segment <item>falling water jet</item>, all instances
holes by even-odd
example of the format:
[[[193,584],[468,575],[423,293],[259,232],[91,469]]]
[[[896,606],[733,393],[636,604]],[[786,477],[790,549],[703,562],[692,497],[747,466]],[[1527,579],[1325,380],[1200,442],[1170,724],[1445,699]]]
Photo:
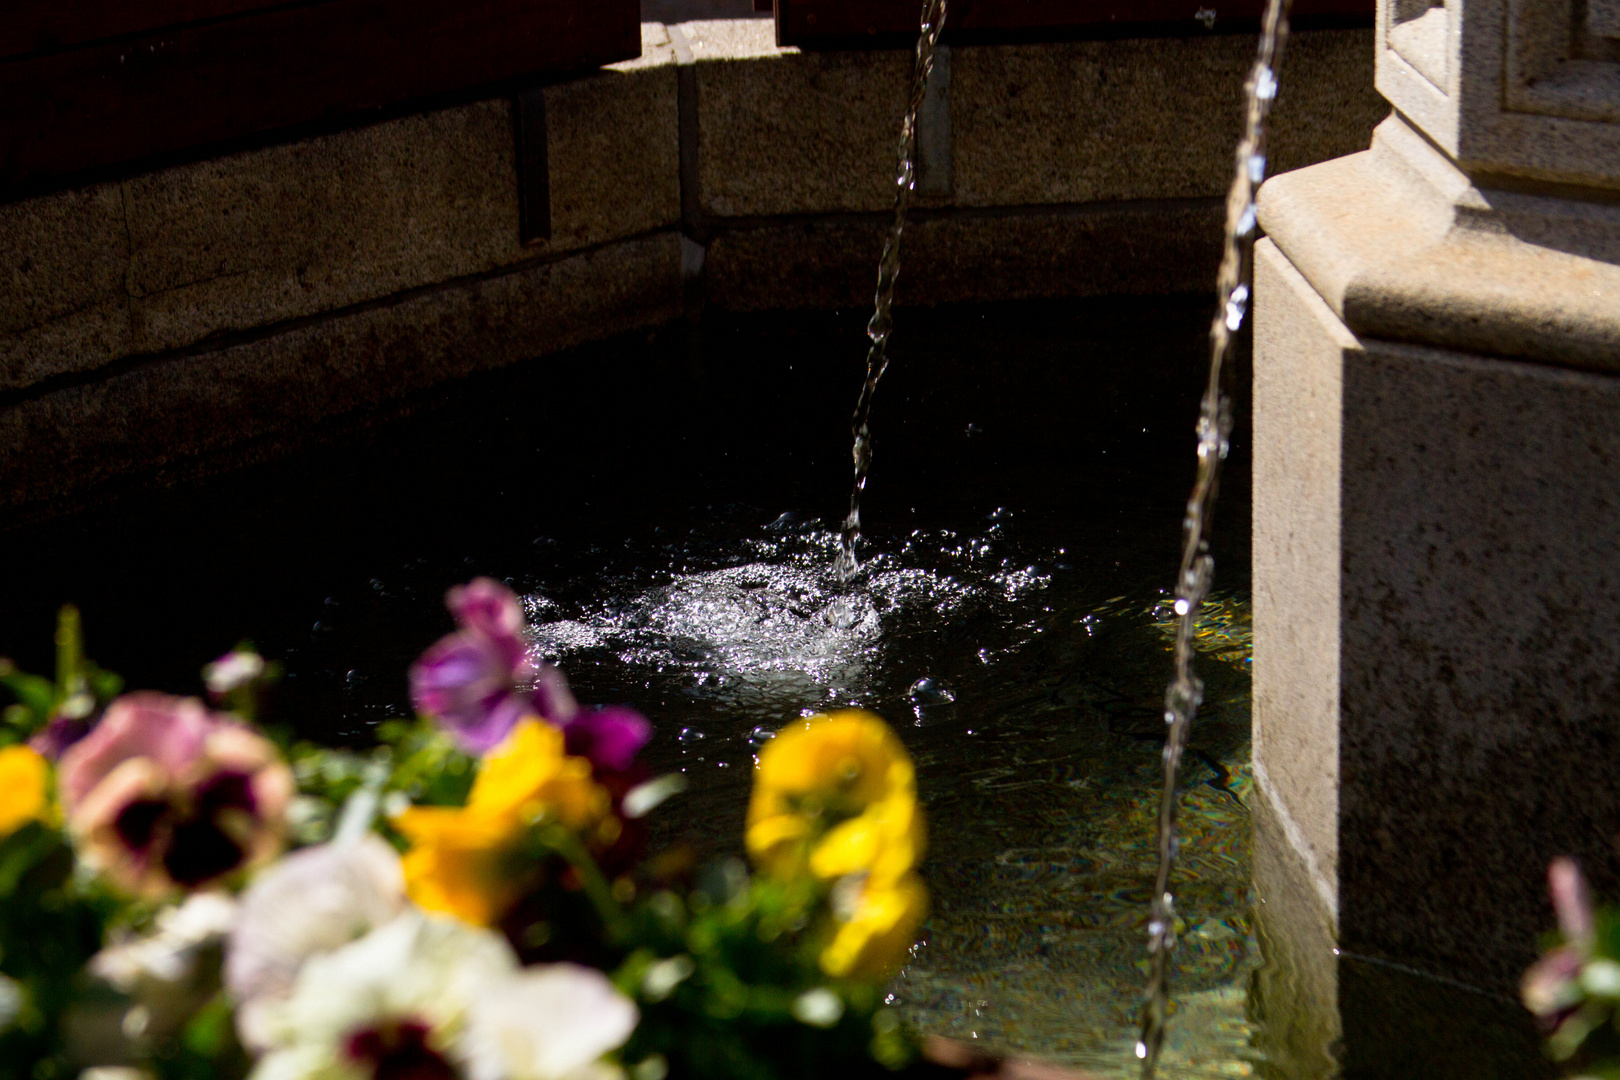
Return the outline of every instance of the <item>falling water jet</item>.
[[[1202,701],[1203,685],[1194,671],[1194,628],[1214,575],[1209,539],[1221,465],[1227,455],[1232,424],[1230,399],[1224,388],[1226,364],[1234,336],[1248,313],[1256,221],[1254,192],[1265,176],[1267,119],[1278,88],[1277,71],[1287,36],[1292,0],[1268,0],[1255,63],[1247,84],[1245,130],[1237,148],[1235,174],[1227,202],[1225,246],[1217,283],[1218,307],[1211,328],[1211,360],[1198,423],[1198,471],[1184,519],[1184,547],[1175,593],[1176,631],[1173,678],[1166,693],[1167,738],[1163,754],[1164,776],[1158,824],[1158,866],[1149,919],[1150,974],[1135,1053],[1142,1062],[1142,1080],[1153,1078],[1165,1038],[1169,998],[1170,955],[1176,944],[1176,913],[1169,883],[1179,844],[1176,836],[1177,774],[1193,720]]]
[[[834,567],[840,584],[848,584],[860,568],[856,548],[860,533],[860,508],[872,456],[869,422],[873,394],[888,364],[887,346],[892,330],[892,310],[895,285],[898,277],[900,244],[915,184],[918,121],[934,59],[935,50],[946,16],[947,0],[924,0],[910,94],[899,141],[893,221],[880,259],[874,314],[867,328],[871,343],[867,358],[867,372],[852,421],[854,478],[848,515],[842,525],[840,553]],[[835,622],[848,613],[837,604],[830,616]]]

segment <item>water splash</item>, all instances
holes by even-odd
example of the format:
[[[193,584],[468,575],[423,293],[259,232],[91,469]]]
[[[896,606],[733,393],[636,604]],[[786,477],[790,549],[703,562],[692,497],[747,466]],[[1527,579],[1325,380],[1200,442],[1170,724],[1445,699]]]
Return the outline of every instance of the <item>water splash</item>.
[[[1248,313],[1256,221],[1254,191],[1265,176],[1265,142],[1268,117],[1278,89],[1277,72],[1288,31],[1291,0],[1268,0],[1254,66],[1246,87],[1245,131],[1237,147],[1235,176],[1228,196],[1225,246],[1217,284],[1219,305],[1211,327],[1211,363],[1198,426],[1198,471],[1184,521],[1185,541],[1173,607],[1176,619],[1174,676],[1166,693],[1164,717],[1169,729],[1164,751],[1164,777],[1158,821],[1158,869],[1150,907],[1149,933],[1150,975],[1136,1049],[1144,1080],[1153,1078],[1166,1035],[1171,954],[1177,944],[1177,915],[1169,884],[1176,856],[1177,775],[1190,730],[1203,696],[1203,684],[1193,669],[1198,619],[1214,575],[1209,539],[1221,465],[1228,453],[1232,425],[1231,402],[1224,388],[1225,371],[1234,336]]]
[[[899,140],[893,222],[880,260],[874,314],[867,328],[871,344],[867,358],[867,372],[852,421],[854,478],[849,511],[841,529],[841,550],[834,568],[840,581],[847,584],[860,569],[856,548],[861,528],[860,507],[872,456],[869,422],[873,394],[888,364],[887,346],[892,330],[892,305],[899,268],[900,245],[915,185],[918,119],[933,65],[935,49],[946,17],[947,0],[924,0],[910,94]]]

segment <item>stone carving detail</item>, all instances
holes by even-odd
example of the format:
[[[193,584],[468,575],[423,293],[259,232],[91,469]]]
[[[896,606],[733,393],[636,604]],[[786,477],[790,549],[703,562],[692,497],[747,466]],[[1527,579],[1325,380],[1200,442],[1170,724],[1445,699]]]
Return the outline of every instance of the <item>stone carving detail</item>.
[[[1504,99],[1506,110],[1580,120],[1604,122],[1620,122],[1620,0],[1511,0]]]

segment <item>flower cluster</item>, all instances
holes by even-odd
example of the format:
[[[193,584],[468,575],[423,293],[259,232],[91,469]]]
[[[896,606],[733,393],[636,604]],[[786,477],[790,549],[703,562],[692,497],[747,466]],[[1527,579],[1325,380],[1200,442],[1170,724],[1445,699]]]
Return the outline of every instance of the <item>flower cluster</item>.
[[[0,1078],[13,1061],[40,1077],[87,1065],[138,1063],[158,1078],[201,1075],[248,1080],[621,1080],[679,1074],[730,1080],[778,1073],[781,1062],[807,1074],[908,1062],[913,1048],[882,1004],[882,980],[902,960],[925,914],[926,893],[915,870],[925,842],[912,765],[895,734],[869,713],[816,717],[783,732],[762,751],[745,839],[762,872],[754,878],[735,860],[700,868],[681,846],[648,858],[644,816],[685,784],[679,775],[656,777],[638,760],[653,728],[630,708],[582,708],[561,672],[529,655],[519,599],[498,582],[482,578],[448,593],[457,630],[428,649],[409,674],[418,720],[387,723],[369,752],[279,744],[253,723],[276,667],[242,645],[203,670],[209,699],[130,692],[79,655],[77,614],[64,613],[62,668],[54,681],[25,676],[0,660],[0,683],[20,700],[0,721]]]

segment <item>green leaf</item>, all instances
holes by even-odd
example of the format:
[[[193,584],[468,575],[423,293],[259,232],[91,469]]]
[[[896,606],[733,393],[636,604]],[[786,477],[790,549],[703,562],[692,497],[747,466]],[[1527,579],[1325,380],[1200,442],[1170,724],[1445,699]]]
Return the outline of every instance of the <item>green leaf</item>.
[[[29,675],[13,669],[8,672],[0,673],[0,684],[12,693],[29,714],[30,731],[44,725],[49,719],[56,703],[56,687],[51,681],[42,677]],[[16,725],[15,714],[9,709],[7,713],[8,722]]]
[[[35,820],[24,825],[0,842],[0,897],[9,897],[15,894],[24,877],[43,863],[64,845],[60,833]]]

